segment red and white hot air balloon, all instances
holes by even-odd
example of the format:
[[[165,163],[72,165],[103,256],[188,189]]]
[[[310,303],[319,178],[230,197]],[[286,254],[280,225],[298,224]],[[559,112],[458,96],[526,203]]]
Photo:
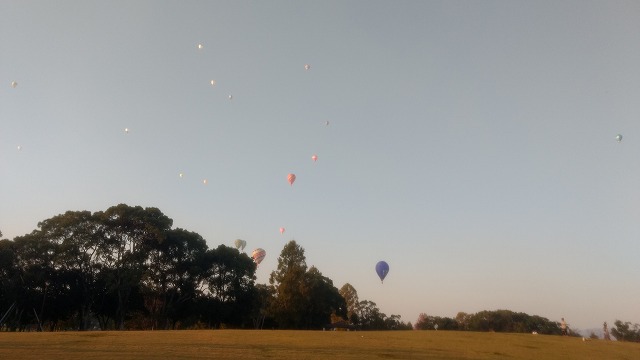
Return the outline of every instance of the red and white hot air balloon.
[[[293,183],[294,183],[296,179],[296,175],[292,173],[290,173],[287,178],[289,183],[291,184],[289,185],[293,185]]]
[[[279,229],[281,234],[284,234],[285,230],[285,228],[284,227],[280,227],[280,229]]]
[[[266,255],[266,251],[265,250],[261,248],[256,248],[258,249],[253,250],[252,255],[252,259],[253,259],[255,263],[259,265]]]
[[[313,157],[311,157],[314,162],[316,162],[318,158],[319,157],[315,154],[313,155],[311,156]]]

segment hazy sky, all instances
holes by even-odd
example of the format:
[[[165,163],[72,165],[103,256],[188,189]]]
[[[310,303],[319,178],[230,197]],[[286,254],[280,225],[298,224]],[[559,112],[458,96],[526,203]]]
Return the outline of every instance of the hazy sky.
[[[397,314],[414,323],[420,313],[453,317],[460,311],[510,309],[559,321],[563,316],[573,328],[597,327],[617,319],[640,323],[640,160],[640,1],[12,1],[2,0],[0,28],[0,229],[9,240],[37,229],[38,222],[69,210],[101,211],[120,203],[157,208],[174,220],[174,226],[200,233],[212,248],[244,238],[248,252],[261,246],[268,253],[258,270],[258,283],[266,283],[285,243],[294,238],[305,250],[308,266],[315,266],[339,288],[349,281],[363,300],[372,300],[386,315]],[[387,260],[391,271],[382,285],[373,268],[378,260]],[[287,183],[287,173],[298,175],[293,187]]]

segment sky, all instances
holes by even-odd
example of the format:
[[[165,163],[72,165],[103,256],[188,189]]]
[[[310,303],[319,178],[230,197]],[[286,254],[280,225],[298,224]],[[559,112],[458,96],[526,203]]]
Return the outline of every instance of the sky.
[[[178,227],[199,233],[212,248],[244,238],[248,252],[261,247],[268,253],[257,271],[257,283],[266,283],[285,244],[292,239],[304,248],[308,266],[315,266],[339,288],[350,282],[362,300],[374,301],[382,312],[415,323],[420,313],[454,318],[458,312],[506,309],[559,321],[562,316],[573,329],[587,329],[620,320],[640,323],[640,244],[640,1],[56,1],[0,1],[0,190],[0,230],[9,240],[37,229],[38,222],[70,210],[102,211],[117,204],[159,208]],[[383,284],[375,273],[375,264],[384,259],[391,269]],[[298,176],[293,186],[286,181],[289,172]]]

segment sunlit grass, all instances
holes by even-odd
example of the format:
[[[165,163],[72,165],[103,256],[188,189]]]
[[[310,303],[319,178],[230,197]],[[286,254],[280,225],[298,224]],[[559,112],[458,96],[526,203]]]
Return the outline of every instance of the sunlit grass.
[[[640,359],[640,344],[598,340],[583,341],[579,338],[522,334],[510,334],[440,331],[389,331],[385,332],[299,331],[200,330],[196,331],[153,331],[25,333],[0,333],[0,359],[62,359],[69,360],[92,359],[126,360],[133,359],[365,359],[582,359]]]

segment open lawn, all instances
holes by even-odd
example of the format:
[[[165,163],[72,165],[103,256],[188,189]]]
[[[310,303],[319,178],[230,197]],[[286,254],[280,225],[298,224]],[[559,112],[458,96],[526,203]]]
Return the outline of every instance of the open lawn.
[[[62,359],[69,360],[92,359],[117,360],[140,359],[371,359],[584,359],[640,359],[640,344],[598,340],[539,335],[440,331],[388,331],[384,332],[233,330],[197,330],[193,331],[154,331],[14,333],[0,332],[0,359]]]

